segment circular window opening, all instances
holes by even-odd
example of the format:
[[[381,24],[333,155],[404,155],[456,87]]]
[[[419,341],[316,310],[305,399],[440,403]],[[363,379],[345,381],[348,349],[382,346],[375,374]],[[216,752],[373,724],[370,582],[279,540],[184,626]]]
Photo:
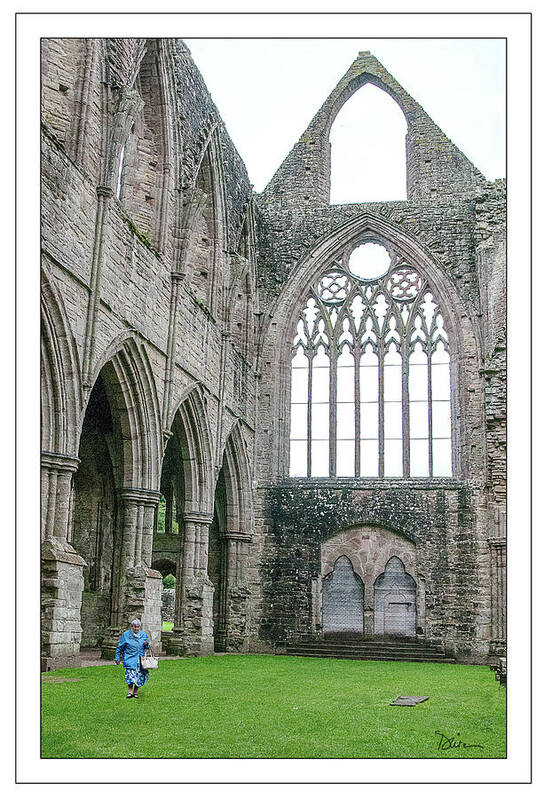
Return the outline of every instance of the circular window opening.
[[[351,273],[364,280],[372,280],[383,276],[388,272],[391,262],[390,256],[385,248],[381,245],[369,242],[356,247],[351,254],[349,258],[348,267]]]

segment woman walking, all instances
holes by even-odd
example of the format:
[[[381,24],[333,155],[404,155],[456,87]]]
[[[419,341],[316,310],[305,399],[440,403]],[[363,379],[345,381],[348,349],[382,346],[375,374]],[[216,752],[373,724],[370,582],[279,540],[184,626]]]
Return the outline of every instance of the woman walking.
[[[130,687],[126,698],[138,698],[138,688],[145,684],[149,677],[149,671],[141,669],[140,657],[145,654],[145,649],[150,646],[149,640],[147,635],[141,628],[141,624],[139,619],[133,619],[131,623],[131,628],[122,634],[116,649],[115,661],[118,666],[122,657],[125,670],[125,683]]]

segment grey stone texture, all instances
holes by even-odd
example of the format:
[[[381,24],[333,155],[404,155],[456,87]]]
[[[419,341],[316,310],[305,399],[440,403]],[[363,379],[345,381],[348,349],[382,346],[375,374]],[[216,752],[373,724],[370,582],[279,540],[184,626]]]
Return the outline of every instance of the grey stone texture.
[[[175,589],[171,588],[163,588],[161,598],[161,615],[162,621],[170,622],[174,622],[175,606]]]
[[[174,632],[166,638],[169,653],[198,655],[218,651],[267,652],[305,635],[322,635],[322,583],[340,555],[348,557],[365,586],[365,629],[373,629],[373,584],[390,557],[399,557],[416,584],[417,637],[440,644],[461,661],[483,662],[504,651],[506,579],[506,291],[505,184],[488,182],[370,53],[359,54],[262,193],[257,195],[185,43],[174,39],[43,39],[42,52],[42,660],[45,668],[85,646],[98,646],[110,658],[121,630],[137,615],[159,650],[164,609],[161,575],[175,573]],[[450,319],[454,465],[452,478],[292,479],[288,477],[290,370],[293,325],[312,280],[348,247],[365,240],[389,246],[425,275]],[[367,81],[389,93],[407,116],[407,201],[330,205],[330,128],[341,106]],[[159,530],[159,498],[164,496],[165,518]]]

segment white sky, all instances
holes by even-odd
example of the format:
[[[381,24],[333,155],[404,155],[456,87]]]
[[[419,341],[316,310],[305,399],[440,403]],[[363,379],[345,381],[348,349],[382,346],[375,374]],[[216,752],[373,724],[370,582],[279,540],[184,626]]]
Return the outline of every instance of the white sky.
[[[424,109],[441,129],[490,180],[505,177],[505,46],[503,40],[483,39],[329,39],[323,40],[295,39],[185,39],[203,76],[233,141],[245,163],[256,191],[263,189],[324,101],[361,50],[370,50]],[[333,202],[362,201],[366,199],[401,199],[397,196],[341,198],[332,196]],[[387,196],[395,189],[384,190]]]

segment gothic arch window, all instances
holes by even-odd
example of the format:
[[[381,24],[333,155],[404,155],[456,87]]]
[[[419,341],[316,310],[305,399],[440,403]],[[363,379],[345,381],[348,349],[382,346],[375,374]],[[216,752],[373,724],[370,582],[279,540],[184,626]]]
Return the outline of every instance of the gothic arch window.
[[[395,100],[385,91],[368,82],[352,95],[339,111],[332,125],[330,134],[331,156],[331,204],[406,199],[406,151],[405,140],[407,128],[406,119],[403,112]]]
[[[366,241],[348,249],[340,260],[334,261],[314,280],[298,319],[292,347],[291,388],[290,477],[359,477],[363,478],[448,477],[452,474],[450,361],[450,344],[443,313],[434,290],[417,268],[394,252],[373,241]]]
[[[171,147],[167,122],[167,97],[163,77],[162,54],[158,40],[149,40],[134,86],[142,101],[141,110],[137,114],[127,136],[120,149],[115,180],[115,193],[140,233],[157,249],[164,250],[167,224],[167,205],[169,185]]]

